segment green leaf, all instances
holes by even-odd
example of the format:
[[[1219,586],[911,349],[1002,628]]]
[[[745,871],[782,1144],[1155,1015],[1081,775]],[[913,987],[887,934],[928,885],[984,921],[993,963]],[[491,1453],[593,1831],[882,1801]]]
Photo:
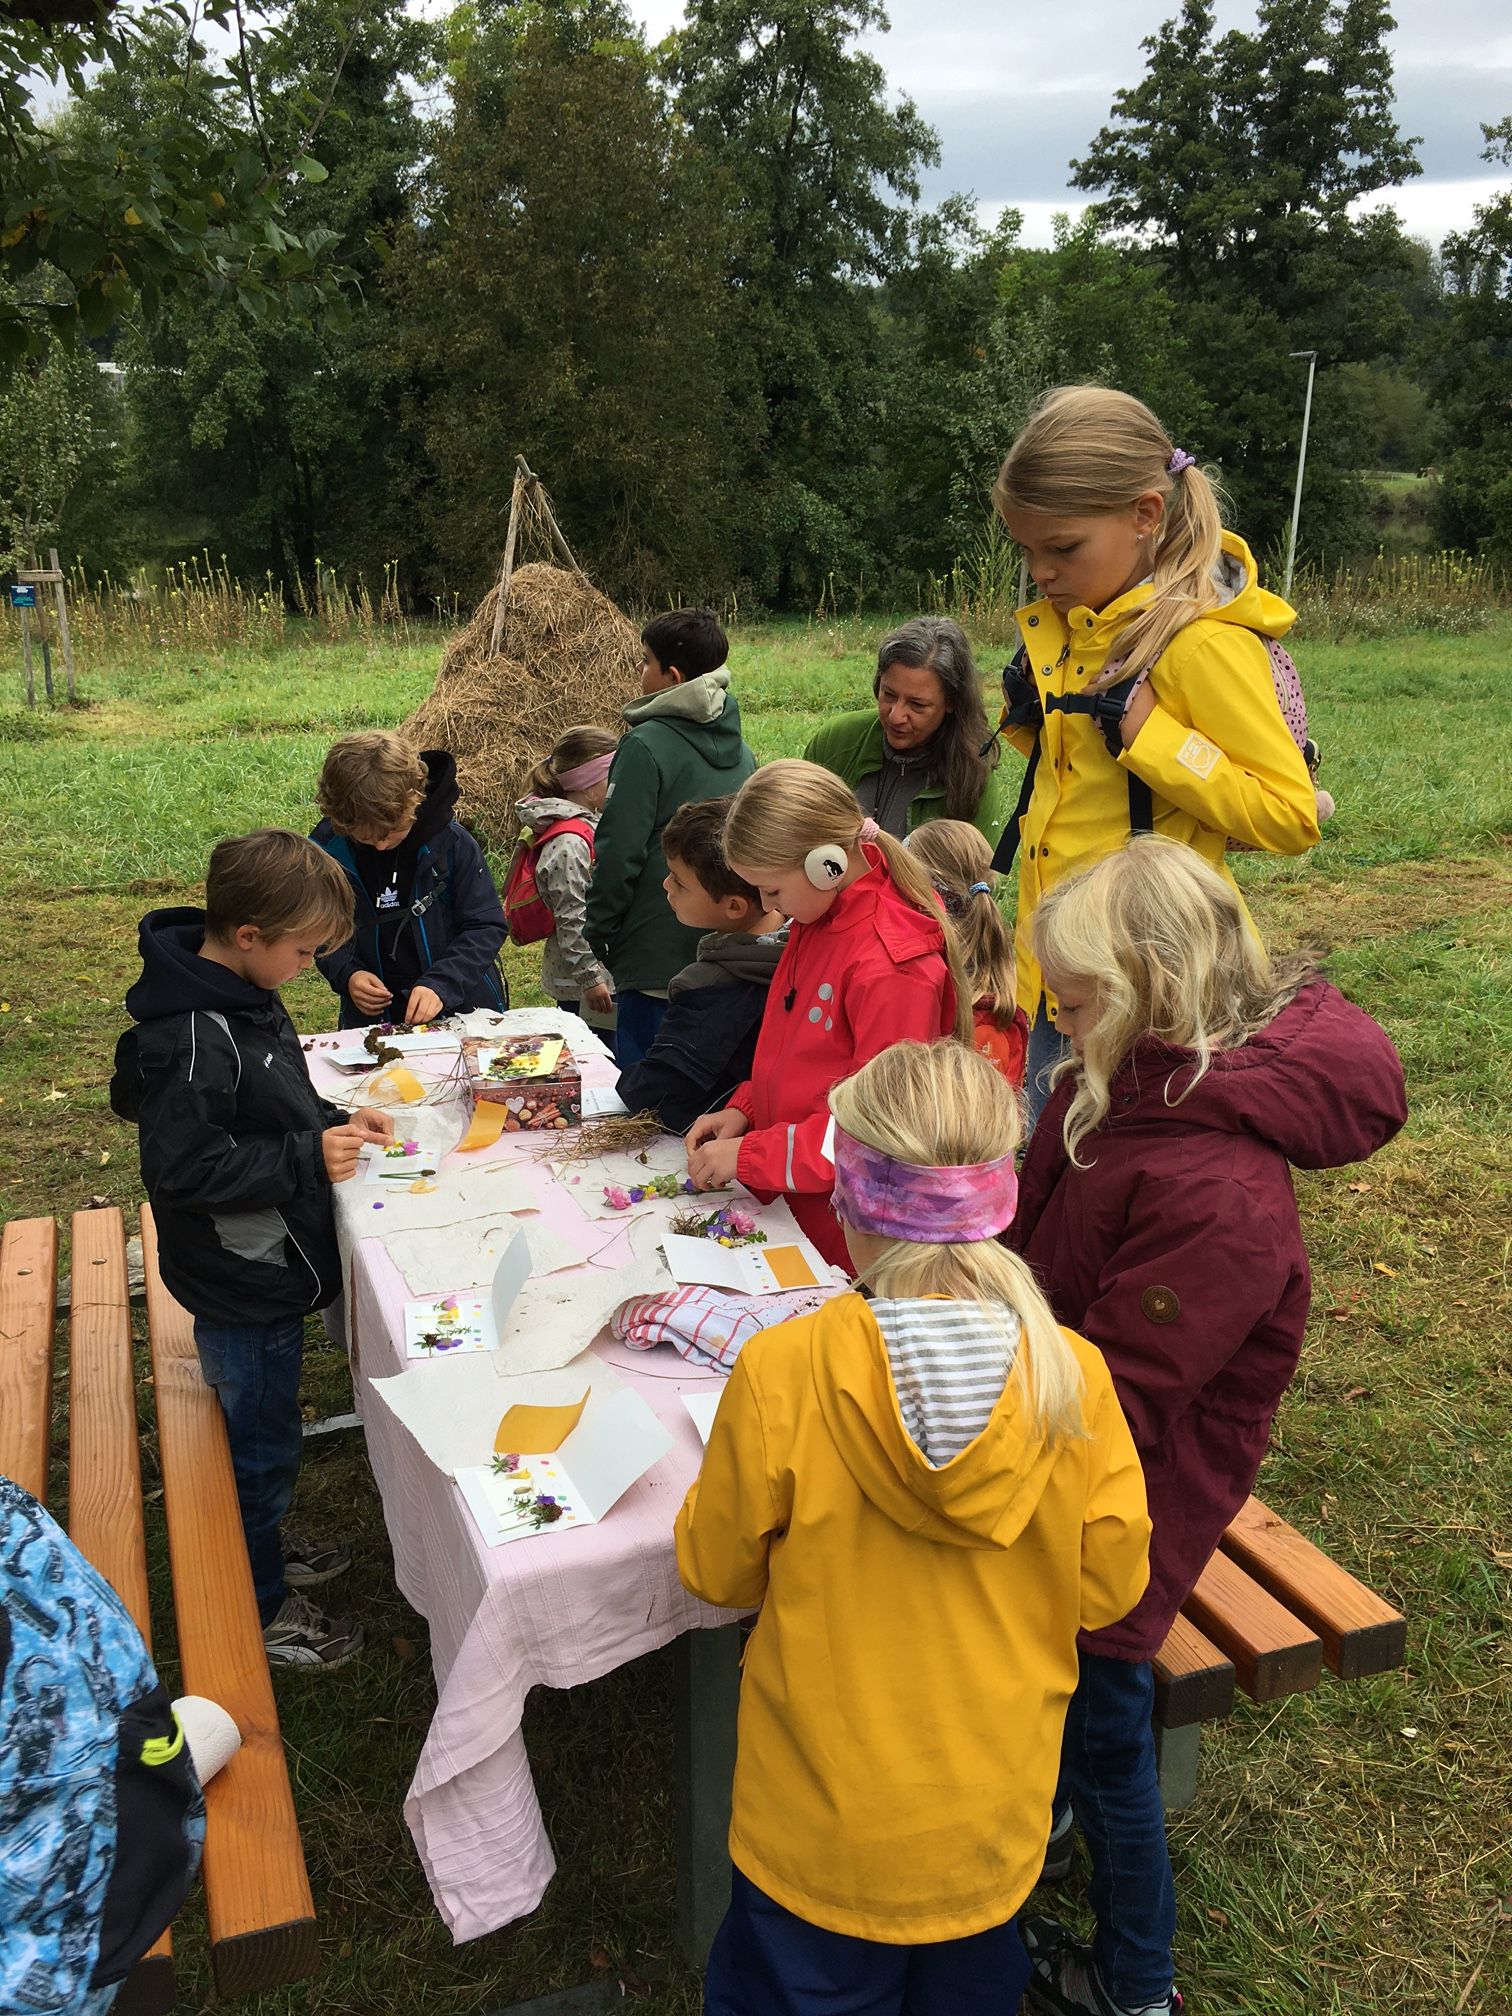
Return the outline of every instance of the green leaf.
[[[328,179],[329,170],[320,162],[310,155],[301,155],[293,164],[294,172],[310,183],[321,183]]]

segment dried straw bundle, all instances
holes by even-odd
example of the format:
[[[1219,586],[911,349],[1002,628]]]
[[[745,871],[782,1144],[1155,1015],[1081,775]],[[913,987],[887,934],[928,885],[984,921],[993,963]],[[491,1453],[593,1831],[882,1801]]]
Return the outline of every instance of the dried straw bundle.
[[[525,791],[529,772],[568,726],[592,722],[617,731],[622,705],[639,691],[640,644],[637,629],[581,574],[551,564],[531,563],[512,569],[497,652],[492,649],[500,589],[489,590],[468,626],[449,642],[433,691],[403,725],[403,732],[419,746],[447,748],[457,760],[462,813],[492,847],[506,849],[516,838],[515,802]]]

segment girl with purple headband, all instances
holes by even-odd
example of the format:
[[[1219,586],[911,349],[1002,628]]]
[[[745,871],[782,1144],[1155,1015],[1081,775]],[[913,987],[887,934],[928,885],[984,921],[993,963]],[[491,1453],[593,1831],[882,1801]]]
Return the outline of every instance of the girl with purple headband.
[[[1029,1967],[1014,1919],[1043,1862],[1063,1721],[1077,1677],[1076,1631],[1122,1618],[1147,1584],[1148,1521],[1132,1443],[1100,1356],[1055,1322],[1030,1273],[998,1239],[1015,1214],[1018,1103],[990,1061],[961,1041],[895,1044],[830,1091],[835,1211],[860,1280],[869,1288],[748,1340],[721,1398],[701,1473],[676,1522],[682,1582],[705,1601],[759,1613],[744,1658],[731,1828],[732,1902],[708,1961],[707,2016],[1003,2016],[1017,2008]]]
[[[1017,612],[1022,648],[1004,675],[1005,708],[1000,731],[1030,762],[1017,820],[993,865],[1006,870],[1016,843],[1019,872],[1016,942],[1019,1002],[1031,1021],[1027,1091],[1033,1112],[1043,1103],[1048,1071],[1062,1052],[1054,990],[1046,988],[1033,948],[1031,924],[1036,905],[1067,873],[1122,844],[1131,831],[1155,831],[1193,848],[1234,886],[1225,860],[1228,843],[1282,854],[1300,854],[1319,840],[1318,801],[1306,762],[1278,705],[1267,639],[1279,640],[1296,621],[1293,609],[1261,586],[1255,561],[1243,540],[1223,529],[1219,496],[1194,456],[1174,444],[1154,414],[1136,398],[1112,388],[1082,384],[1050,391],[1029,416],[999,472],[993,500],[1042,597]]]

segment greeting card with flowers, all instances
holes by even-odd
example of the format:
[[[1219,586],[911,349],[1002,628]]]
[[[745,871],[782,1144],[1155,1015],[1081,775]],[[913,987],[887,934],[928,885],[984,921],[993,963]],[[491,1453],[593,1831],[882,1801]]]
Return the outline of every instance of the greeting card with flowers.
[[[505,1417],[495,1444],[506,1444],[516,1434],[557,1444],[545,1450],[499,1446],[491,1463],[455,1470],[454,1477],[485,1545],[492,1547],[545,1533],[560,1533],[598,1523],[639,1479],[673,1447],[673,1438],[639,1394],[626,1387],[605,1395],[588,1394],[573,1407],[546,1410],[513,1408]],[[519,1417],[531,1412],[574,1422],[559,1439],[547,1423],[533,1424]]]

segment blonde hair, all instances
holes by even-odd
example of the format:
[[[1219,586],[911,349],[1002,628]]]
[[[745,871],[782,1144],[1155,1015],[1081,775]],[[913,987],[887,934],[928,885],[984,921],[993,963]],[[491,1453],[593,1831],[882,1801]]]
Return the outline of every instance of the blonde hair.
[[[1212,576],[1221,556],[1222,508],[1214,480],[1194,464],[1174,477],[1168,469],[1175,447],[1151,409],[1130,395],[1102,385],[1075,385],[1050,390],[1034,407],[1001,466],[992,499],[1003,518],[1016,509],[1061,517],[1100,517],[1133,505],[1140,496],[1154,491],[1163,499],[1164,509],[1155,549],[1152,593],[1147,603],[1126,620],[1109,655],[1109,670],[1124,678],[1152,666],[1182,629],[1216,605],[1221,597]]]
[[[1008,1028],[1015,1018],[1017,979],[1012,932],[995,898],[999,878],[992,869],[993,846],[977,828],[964,821],[942,819],[924,823],[908,837],[907,852],[926,870],[941,897],[960,949],[961,958],[975,1001],[988,1003],[993,1021],[1000,1028]]]
[[[1111,1081],[1145,1035],[1191,1055],[1166,1079],[1166,1103],[1178,1104],[1209,1070],[1213,1056],[1239,1047],[1271,1022],[1316,972],[1315,961],[1302,953],[1272,962],[1257,939],[1236,890],[1191,848],[1160,836],[1143,835],[1052,889],[1036,908],[1032,925],[1034,949],[1052,989],[1056,981],[1084,983],[1094,994],[1098,1019],[1082,1043],[1082,1057],[1058,1064],[1055,1076],[1076,1075],[1076,1090],[1063,1127],[1067,1154],[1079,1167],[1078,1147],[1109,1113]]]
[[[829,843],[850,851],[859,847],[864,816],[850,788],[826,768],[800,759],[781,759],[765,765],[746,781],[734,799],[724,826],[723,847],[726,860],[748,867],[800,868],[811,849]],[[927,874],[898,841],[879,830],[872,841],[882,855],[894,885],[905,900],[941,927],[945,960],[955,993],[956,1035],[966,1042],[971,1039],[973,998],[957,942]]]
[[[567,729],[552,747],[547,757],[534,769],[529,779],[529,789],[534,794],[547,797],[564,795],[560,775],[617,749],[618,737],[610,731],[593,724],[581,724]]]
[[[339,833],[355,836],[367,833],[385,834],[414,816],[423,801],[430,775],[414,744],[393,731],[364,731],[341,737],[329,750],[319,779],[316,796],[319,809]]]
[[[353,894],[346,874],[325,850],[305,837],[284,829],[269,828],[222,840],[212,850],[206,876],[205,930],[208,937],[225,943],[243,925],[255,926],[267,940],[307,935],[322,949],[331,950],[349,940],[353,926]]]
[[[833,1087],[828,1102],[836,1121],[854,1139],[896,1161],[925,1166],[969,1166],[1014,1153],[1021,1134],[1019,1103],[991,1062],[971,1048],[947,1040],[930,1044],[903,1040]],[[866,1283],[878,1296],[912,1298],[936,1296],[1014,1312],[1022,1329],[1013,1372],[1045,1435],[1054,1442],[1083,1433],[1081,1366],[1025,1262],[995,1238],[952,1245],[931,1245],[891,1239],[865,1272]]]

